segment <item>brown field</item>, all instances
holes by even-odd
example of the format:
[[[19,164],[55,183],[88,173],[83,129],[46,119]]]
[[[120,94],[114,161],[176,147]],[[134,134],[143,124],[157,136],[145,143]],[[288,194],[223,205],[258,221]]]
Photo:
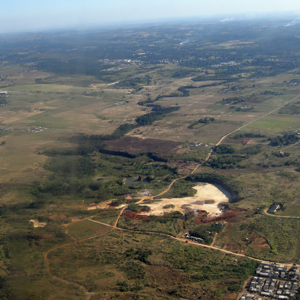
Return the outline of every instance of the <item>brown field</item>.
[[[146,139],[130,136],[125,136],[116,140],[112,140],[107,142],[108,148],[109,150],[116,151],[126,152],[133,155],[150,152],[154,153],[158,153],[163,156],[167,154],[177,153],[181,148],[181,143],[166,140],[152,139]]]

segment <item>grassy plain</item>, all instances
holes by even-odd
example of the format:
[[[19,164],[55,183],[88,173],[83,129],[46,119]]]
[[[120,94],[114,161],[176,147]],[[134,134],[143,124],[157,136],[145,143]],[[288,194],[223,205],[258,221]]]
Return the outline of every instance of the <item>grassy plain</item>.
[[[108,232],[110,228],[106,226],[92,222],[93,221],[86,220],[88,221],[76,222],[67,227],[70,234],[74,237],[78,239],[83,239],[85,238],[94,236],[104,234]]]

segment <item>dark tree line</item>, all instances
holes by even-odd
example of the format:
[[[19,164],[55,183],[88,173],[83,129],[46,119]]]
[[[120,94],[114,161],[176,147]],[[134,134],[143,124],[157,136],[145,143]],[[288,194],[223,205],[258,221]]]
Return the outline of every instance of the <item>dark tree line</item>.
[[[274,138],[270,138],[270,145],[273,146],[284,146],[288,145],[293,144],[299,141],[299,138],[297,134],[295,133],[289,134],[287,133],[282,136],[278,136]]]

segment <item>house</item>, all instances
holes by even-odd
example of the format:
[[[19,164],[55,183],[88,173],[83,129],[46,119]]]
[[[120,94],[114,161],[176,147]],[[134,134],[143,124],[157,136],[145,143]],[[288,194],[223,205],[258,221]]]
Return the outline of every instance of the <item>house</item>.
[[[281,208],[281,204],[279,203],[273,203],[269,208],[267,212],[270,213],[275,213]]]

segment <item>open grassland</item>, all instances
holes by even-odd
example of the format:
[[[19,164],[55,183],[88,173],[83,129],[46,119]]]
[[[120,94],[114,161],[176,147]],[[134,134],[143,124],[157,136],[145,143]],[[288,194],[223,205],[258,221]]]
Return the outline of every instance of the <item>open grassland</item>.
[[[272,132],[277,133],[289,131],[294,131],[300,128],[300,121],[298,117],[294,116],[285,116],[277,115],[275,116],[273,115],[257,121],[249,125],[249,127],[256,129],[258,129],[272,133]]]
[[[133,295],[147,299],[151,293],[151,299],[171,299],[175,296],[180,297],[195,294],[204,299],[223,299],[234,291],[230,286],[234,283],[236,292],[244,277],[240,278],[235,275],[238,269],[242,270],[245,277],[256,264],[241,258],[238,263],[233,257],[197,247],[188,247],[163,236],[146,235],[135,233],[112,232],[100,238],[85,242],[75,247],[68,246],[51,253],[50,257],[52,273],[71,282],[77,282],[85,286],[87,290],[94,293],[100,297],[105,297],[109,296],[113,299],[124,299]],[[225,276],[232,284],[219,280]],[[219,292],[215,293],[217,284]],[[208,261],[214,261],[213,265]],[[193,258],[197,257],[196,262]]]
[[[83,81],[83,77],[66,79],[75,85],[53,84],[38,84],[33,81],[42,75],[37,72],[33,71],[25,73],[15,79],[14,84],[6,89],[9,93],[8,104],[0,108],[0,114],[1,128],[8,128],[12,131],[1,131],[1,140],[2,144],[0,148],[2,160],[0,174],[2,181],[8,181],[28,183],[41,178],[44,172],[42,166],[46,158],[38,153],[40,149],[52,148],[59,144],[60,147],[64,147],[66,137],[80,132],[90,134],[107,134],[112,133],[114,129],[129,119],[133,119],[142,113],[136,109],[136,102],[141,98],[129,95],[129,100],[122,105],[115,104],[127,99],[121,91],[109,89],[106,91],[84,87],[76,86],[76,80]],[[24,131],[39,126],[43,128],[44,132],[32,133]],[[26,85],[22,85],[25,76],[27,80]],[[64,141],[60,138],[64,137]]]
[[[103,234],[107,233],[110,229],[109,227],[99,224],[86,220],[88,221],[82,221],[75,222],[69,226],[67,228],[71,235],[78,239],[83,239],[89,237]]]
[[[113,225],[114,225],[115,222],[117,218],[120,213],[120,210],[114,209],[111,209],[107,210],[103,210],[94,217],[93,216],[93,220],[101,222],[106,224]]]
[[[2,141],[6,141],[4,145],[0,146],[0,150],[1,156],[0,160],[1,162],[0,175],[2,183],[28,184],[35,180],[39,180],[45,173],[43,166],[46,160],[46,157],[38,154],[39,148],[50,144],[52,136],[47,133],[32,134],[24,132],[10,134],[2,138]]]
[[[36,84],[28,85],[30,84],[26,85],[18,85],[11,87],[9,87],[5,90],[9,91],[20,92],[20,93],[24,92],[39,93],[53,93],[55,90],[55,93],[66,93],[70,92],[73,93],[82,91],[84,89],[77,88],[77,89],[73,86],[69,85],[55,84]]]
[[[214,245],[234,252],[248,255],[252,257],[258,257],[264,260],[287,262],[299,262],[299,251],[298,247],[299,243],[298,235],[299,229],[299,220],[291,219],[292,220],[286,219],[272,218],[261,215],[257,215],[255,219],[250,221],[228,223],[225,229],[218,236]]]

